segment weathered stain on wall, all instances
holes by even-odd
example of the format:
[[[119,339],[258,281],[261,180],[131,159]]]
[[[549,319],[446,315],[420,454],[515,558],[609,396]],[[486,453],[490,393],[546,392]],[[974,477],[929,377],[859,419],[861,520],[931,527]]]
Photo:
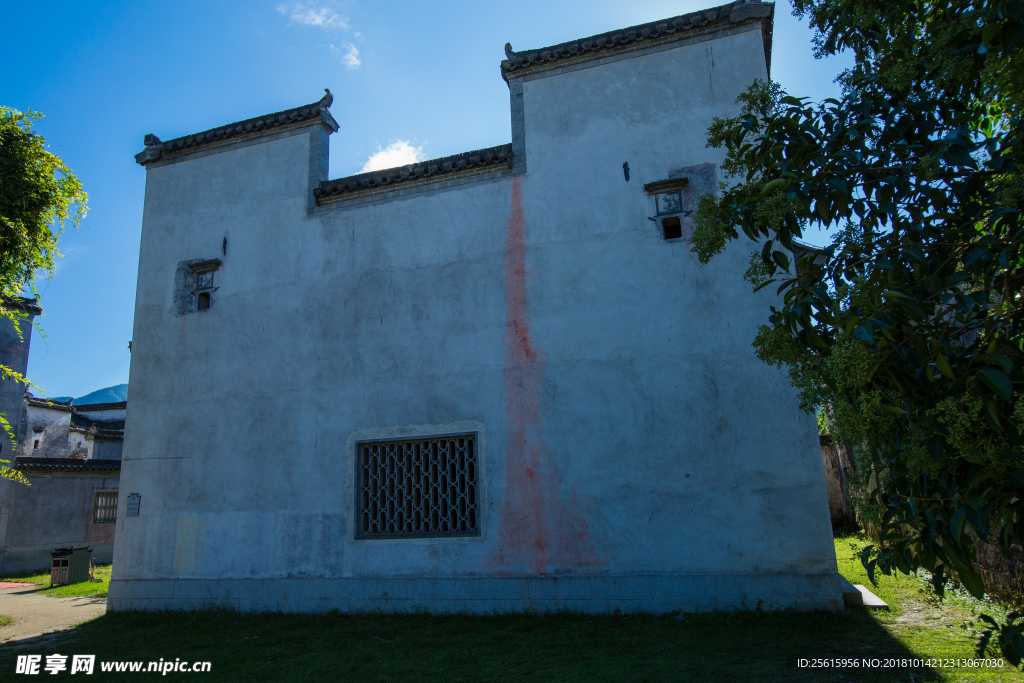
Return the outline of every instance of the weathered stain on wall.
[[[506,395],[507,445],[505,468],[505,494],[500,513],[498,551],[493,560],[500,572],[545,574],[554,569],[591,567],[603,563],[593,548],[588,522],[580,513],[578,505],[568,505],[563,492],[555,459],[544,439],[543,410],[541,390],[544,380],[544,355],[531,336],[527,301],[526,230],[522,201],[521,176],[512,181],[510,210],[507,226],[505,277],[506,325],[503,333],[504,353],[503,377]]]

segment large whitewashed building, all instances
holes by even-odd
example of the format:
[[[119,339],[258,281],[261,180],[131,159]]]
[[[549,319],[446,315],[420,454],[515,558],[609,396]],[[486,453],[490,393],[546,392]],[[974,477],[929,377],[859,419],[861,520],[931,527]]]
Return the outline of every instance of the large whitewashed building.
[[[669,611],[755,606],[839,609],[842,604],[815,422],[800,412],[782,373],[757,361],[750,344],[773,299],[742,281],[751,248],[738,242],[704,268],[689,250],[690,215],[698,194],[715,191],[723,153],[705,146],[711,117],[735,114],[737,94],[769,73],[773,4],[739,2],[539,50],[507,51],[500,69],[510,91],[511,143],[385,171],[329,180],[328,143],[338,127],[329,110],[331,99],[164,142],[152,135],[137,158],[147,177],[114,564],[109,603],[113,610],[231,605],[239,608],[295,611],[383,609],[481,612],[524,608]]]

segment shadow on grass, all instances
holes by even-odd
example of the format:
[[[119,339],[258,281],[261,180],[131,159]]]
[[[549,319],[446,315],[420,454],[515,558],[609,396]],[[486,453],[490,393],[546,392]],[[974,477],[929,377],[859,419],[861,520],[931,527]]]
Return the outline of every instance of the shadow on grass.
[[[211,672],[202,674],[203,681],[588,681],[911,681],[943,680],[940,675],[923,669],[798,669],[798,659],[837,658],[911,659],[917,656],[888,634],[863,608],[842,613],[750,612],[688,614],[678,618],[668,615],[503,614],[488,616],[407,614],[243,614],[225,610],[109,613],[33,650],[25,645],[0,647],[0,672],[14,672],[16,654],[72,654],[96,654],[98,663],[92,680],[126,680],[124,673],[102,673],[101,661],[211,661]],[[171,672],[168,679],[196,676]]]

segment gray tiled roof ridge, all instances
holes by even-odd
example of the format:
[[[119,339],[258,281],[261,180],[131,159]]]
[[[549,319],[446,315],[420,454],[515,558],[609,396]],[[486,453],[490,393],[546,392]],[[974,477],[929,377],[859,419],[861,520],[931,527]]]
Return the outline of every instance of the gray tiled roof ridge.
[[[724,5],[608,32],[547,47],[518,51],[513,51],[510,44],[506,44],[506,59],[501,62],[502,77],[507,81],[516,76],[515,72],[542,65],[557,68],[556,62],[570,58],[587,57],[593,59],[600,58],[611,52],[627,49],[642,41],[653,42],[667,36],[684,37],[691,34],[706,31],[708,27],[717,24],[739,23],[751,19],[758,19],[765,28],[764,37],[766,62],[770,65],[774,3],[763,3],[759,0],[739,0]]]
[[[67,412],[74,412],[74,409],[71,404],[71,401],[63,402],[30,396],[26,396],[26,403],[31,406]]]
[[[45,408],[75,413],[80,412],[102,412],[110,410],[115,410],[126,409],[127,401],[74,405],[72,400],[66,401],[57,401],[28,395],[26,398],[27,404],[36,407]]]
[[[103,402],[80,404],[73,404],[73,406],[77,412],[91,412],[93,411],[100,412],[108,410],[114,410],[125,409],[127,405],[127,401],[118,401],[114,402]]]
[[[38,315],[42,313],[41,309],[36,298],[30,298],[14,296],[0,299],[0,306],[16,310],[33,315]]]
[[[325,88],[326,95],[317,102],[240,121],[193,134],[162,141],[156,135],[148,134],[144,138],[145,149],[134,157],[138,164],[145,165],[160,160],[164,154],[172,153],[191,152],[202,146],[251,133],[263,132],[281,126],[318,118],[323,118],[326,124],[337,130],[337,125],[330,113],[329,108],[333,102],[333,94]]]
[[[121,470],[121,460],[100,459],[54,458],[44,458],[19,456],[15,458],[14,469],[22,470],[27,469],[61,471],[84,471],[88,470],[111,471]]]
[[[429,178],[439,178],[451,174],[494,166],[506,166],[510,168],[513,154],[511,142],[502,145],[466,152],[389,169],[368,172],[321,182],[319,187],[314,189],[314,196],[318,201],[323,198],[376,188],[389,187],[411,181]]]

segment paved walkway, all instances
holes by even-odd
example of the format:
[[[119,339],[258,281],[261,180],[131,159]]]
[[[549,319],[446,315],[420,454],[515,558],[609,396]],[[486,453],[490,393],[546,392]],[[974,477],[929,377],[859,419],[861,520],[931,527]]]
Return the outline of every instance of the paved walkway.
[[[10,643],[65,629],[99,617],[106,612],[106,598],[85,597],[67,598],[52,598],[38,592],[39,588],[34,587],[13,587],[0,590],[0,615],[12,617],[12,624],[0,628],[0,643]]]

